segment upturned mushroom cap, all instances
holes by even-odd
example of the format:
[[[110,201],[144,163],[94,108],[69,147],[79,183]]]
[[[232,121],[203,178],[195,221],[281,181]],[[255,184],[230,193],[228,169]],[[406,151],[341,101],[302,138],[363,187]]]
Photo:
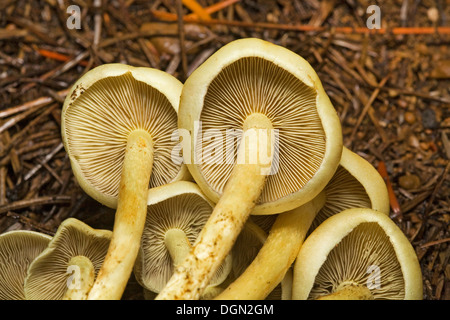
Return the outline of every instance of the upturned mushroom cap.
[[[108,230],[101,230],[92,228],[81,221],[74,218],[70,218],[63,221],[46,249],[39,254],[29,267],[25,282],[25,296],[27,300],[58,300],[62,299],[68,288],[68,281],[71,274],[69,267],[72,259],[80,256],[89,259],[94,267],[96,275],[100,268],[106,254],[110,241],[112,232]],[[75,272],[74,277],[78,276]]]
[[[273,214],[293,209],[312,200],[325,186],[337,168],[342,151],[342,133],[339,119],[315,72],[307,62],[292,51],[259,39],[244,39],[231,42],[220,49],[192,73],[184,84],[180,101],[179,126],[183,134],[190,133],[192,146],[188,153],[183,147],[183,155],[193,177],[203,191],[216,205],[195,246],[183,264],[177,270],[157,299],[194,299],[201,294],[213,273],[229,252],[250,214]]]
[[[25,300],[24,284],[28,269],[33,260],[47,247],[52,237],[39,232],[22,230],[16,230],[4,233],[0,235],[0,300]]]
[[[177,114],[182,85],[177,79],[159,70],[148,68],[141,68],[120,64],[105,64],[90,70],[74,84],[64,103],[62,113],[62,136],[65,148],[69,156],[75,177],[85,192],[101,203],[112,208],[116,208],[119,184],[128,135],[134,130],[144,130],[150,133],[153,141],[154,157],[149,187],[154,187],[185,178],[187,170],[183,164],[172,161],[172,153],[178,142],[172,135],[176,135],[177,125]]]
[[[198,235],[212,212],[214,204],[206,197],[195,183],[187,181],[179,181],[149,190],[148,209],[140,250],[134,269],[134,273],[139,283],[146,289],[157,293],[161,291],[172,275],[177,261],[173,260],[182,260],[187,253],[182,250],[189,250],[191,245],[195,243]],[[217,271],[208,286],[215,286],[223,282],[230,272],[232,267],[232,258],[230,254]],[[176,253],[181,257],[173,257],[168,247],[168,241],[173,241],[172,245],[180,247],[180,251]],[[174,238],[169,239],[170,236],[177,237],[179,236],[190,243],[177,243]]]
[[[362,294],[365,298],[378,299],[418,300],[423,298],[421,269],[414,249],[402,231],[386,214],[367,208],[351,208],[330,217],[317,227],[305,241],[298,255],[294,266],[293,283],[293,300],[316,299],[323,297],[341,299],[358,299]]]
[[[182,86],[181,82],[174,77],[162,71],[150,68],[137,68],[121,64],[107,64],[93,69],[81,77],[73,87],[65,101],[62,114],[62,134],[65,147],[71,161],[73,171],[82,188],[94,199],[112,208],[117,208],[110,248],[101,269],[89,294],[89,299],[120,299],[132,270],[139,248],[139,243],[145,222],[147,193],[148,189],[185,178],[186,168],[176,157],[178,143],[177,134],[177,109]]]
[[[365,207],[374,209],[387,214],[389,213],[389,200],[386,186],[384,181],[372,165],[361,157],[344,147],[338,169],[324,189],[316,198],[308,203],[293,210],[275,215],[274,225],[269,223],[270,231],[268,239],[258,254],[257,258],[250,264],[240,278],[230,285],[222,296],[225,299],[241,298],[252,299],[265,297],[281,279],[281,277],[293,263],[307,234],[313,230],[325,219],[346,209],[357,207]],[[264,216],[253,215],[250,218],[263,224],[274,215]]]
[[[378,171],[366,160],[357,154],[345,147],[344,147],[338,168],[330,181],[324,189],[326,201],[311,225],[311,229],[315,228],[327,218],[346,209],[355,208],[370,208],[379,211],[388,215],[390,211],[389,197],[386,185]]]
[[[191,153],[184,152],[185,161],[193,177],[203,191],[212,201],[217,202],[221,196],[236,161],[237,153],[237,145],[234,141],[239,138],[239,130],[243,129],[245,120],[251,115],[260,113],[267,117],[278,132],[278,147],[272,167],[274,174],[269,175],[259,200],[251,214],[272,214],[290,210],[310,200],[321,191],[336,169],[341,155],[342,145],[341,126],[335,110],[326,94],[316,73],[305,59],[287,49],[259,39],[241,39],[229,43],[220,49],[191,74],[185,83],[180,102],[179,127],[188,130],[191,136]]]

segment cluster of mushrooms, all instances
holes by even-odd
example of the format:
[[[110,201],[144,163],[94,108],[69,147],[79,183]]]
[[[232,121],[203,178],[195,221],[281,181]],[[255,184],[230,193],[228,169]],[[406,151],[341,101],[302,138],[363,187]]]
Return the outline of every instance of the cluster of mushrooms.
[[[32,231],[11,231],[0,235],[0,299],[121,299],[131,273],[143,287],[147,299],[284,299],[422,299],[422,275],[415,251],[403,233],[389,217],[389,201],[385,183],[373,166],[360,156],[343,146],[339,119],[317,75],[308,62],[290,50],[262,40],[250,38],[233,41],[222,47],[191,74],[184,84],[163,71],[120,64],[106,64],[90,70],[76,82],[65,100],[62,115],[62,137],[76,179],[86,193],[104,205],[116,210],[113,230],[97,230],[74,218],[64,220],[53,237]]]

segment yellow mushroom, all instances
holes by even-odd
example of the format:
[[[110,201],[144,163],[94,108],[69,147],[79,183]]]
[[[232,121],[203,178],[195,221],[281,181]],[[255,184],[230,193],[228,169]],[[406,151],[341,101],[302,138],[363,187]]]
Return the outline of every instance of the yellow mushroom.
[[[308,62],[290,50],[259,39],[240,39],[227,44],[206,60],[185,82],[180,100],[179,127],[191,136],[191,150],[184,153],[184,158],[191,174],[202,190],[211,200],[217,203],[196,244],[190,254],[176,271],[164,290],[160,292],[157,299],[198,299],[216,269],[227,255],[250,214],[273,214],[292,209],[312,200],[326,185],[337,168],[342,150],[342,137],[339,119],[315,72]]]
[[[24,284],[25,299],[30,300],[60,300],[64,299],[81,300],[85,300],[93,284],[95,276],[98,272],[104,260],[111,238],[112,231],[108,230],[94,229],[78,219],[72,218],[68,218],[61,223],[57,231],[47,246],[34,260],[29,266]]]
[[[15,230],[4,233],[0,235],[0,300],[25,300],[24,284],[28,269],[30,265],[42,251],[46,249],[52,237],[48,235],[39,232],[24,230]]]
[[[162,290],[170,278],[175,268],[185,257],[190,251],[200,232],[213,210],[214,204],[204,196],[200,189],[195,183],[187,181],[180,181],[154,188],[149,191],[148,210],[139,253],[134,269],[134,273],[137,280],[146,290],[157,293]],[[218,286],[226,279],[232,268],[232,255],[230,254],[219,268],[210,282],[207,289]]]
[[[233,282],[217,299],[264,299],[282,280],[295,259],[307,234],[325,219],[345,209],[356,207],[368,207],[389,215],[389,199],[387,189],[384,181],[373,166],[361,157],[344,147],[338,168],[330,181],[319,195],[309,203],[287,212],[280,213],[271,228],[267,239],[255,259],[240,277]]]
[[[367,208],[351,208],[343,211],[327,219],[315,229],[305,241],[299,252],[294,265],[293,282],[293,299],[350,300],[382,299],[397,300],[419,300],[423,298],[422,275],[417,256],[411,244],[402,231],[386,214]]]
[[[103,204],[117,209],[110,249],[90,294],[88,299],[120,299],[132,270],[138,251],[146,214],[148,189],[186,178],[187,170],[183,164],[172,160],[172,155],[177,142],[172,138],[177,128],[177,113],[182,84],[174,77],[164,72],[149,68],[137,68],[121,64],[106,64],[91,70],[80,78],[73,86],[64,103],[62,114],[62,135],[65,148],[69,156],[74,174],[82,188],[92,197]]]

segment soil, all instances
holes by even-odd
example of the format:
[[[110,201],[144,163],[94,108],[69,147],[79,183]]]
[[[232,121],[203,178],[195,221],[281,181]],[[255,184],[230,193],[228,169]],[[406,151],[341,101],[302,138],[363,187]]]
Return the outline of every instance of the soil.
[[[315,69],[341,120],[345,145],[373,164],[387,181],[391,198],[391,217],[407,236],[417,253],[423,272],[424,300],[450,300],[450,184],[449,177],[450,163],[450,0],[406,1],[379,1],[379,19],[366,9],[376,1],[261,0],[221,1],[197,0],[203,8],[213,8],[216,3],[225,5],[209,15],[213,18],[208,21],[201,20],[186,6],[175,0],[121,0],[109,1],[8,0],[0,2],[0,233],[20,229],[35,230],[53,235],[62,220],[73,216],[97,228],[112,228],[114,212],[96,202],[84,193],[74,178],[68,158],[61,141],[61,107],[67,91],[82,74],[100,64],[117,62],[163,70],[184,81],[192,71],[221,46],[235,39],[250,37],[261,38],[286,47],[304,57]],[[143,292],[132,278],[123,299],[143,299]],[[74,4],[81,12],[79,17],[67,8]],[[378,21],[380,29],[368,29]]]

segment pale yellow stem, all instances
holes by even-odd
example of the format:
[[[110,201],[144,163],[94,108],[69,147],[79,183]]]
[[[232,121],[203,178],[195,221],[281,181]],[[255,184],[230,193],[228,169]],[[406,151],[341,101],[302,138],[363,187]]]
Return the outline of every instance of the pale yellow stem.
[[[86,300],[89,292],[94,284],[95,276],[95,270],[91,260],[84,256],[74,256],[69,262],[69,267],[74,267],[72,271],[75,273],[69,278],[70,282],[71,283],[67,283],[68,289],[64,295],[63,300]]]
[[[88,298],[96,300],[119,300],[122,295],[132,270],[139,249],[141,237],[143,232],[147,210],[148,187],[153,163],[153,142],[151,137],[145,130],[136,130],[129,134],[126,148],[118,197],[118,203],[111,242],[103,264]]]
[[[171,229],[166,232],[165,237],[165,245],[168,250],[173,262],[174,266],[178,266],[182,262],[188,254],[191,248],[191,245],[184,231],[180,229]]]
[[[281,300],[292,300],[292,294],[293,276],[293,272],[292,268],[289,268],[286,273],[281,282]]]
[[[321,192],[318,196],[309,202],[295,209],[279,214],[274,223],[267,238],[257,256],[247,268],[244,273],[219,295],[215,298],[219,300],[261,300],[266,298],[270,293],[283,279],[287,271],[294,261],[297,256],[309,228],[316,215],[325,203],[325,193]]]
[[[321,296],[315,300],[373,300],[374,298],[368,287],[363,285],[353,284],[347,284],[349,285],[344,285],[337,288],[334,292],[327,295]]]
[[[261,114],[252,114],[246,120],[244,126],[245,133],[255,129],[256,133],[254,143],[245,143],[246,139],[242,139],[238,152],[237,162],[228,181],[222,196],[216,205],[210,217],[198,237],[190,253],[182,264],[176,268],[174,273],[164,289],[160,292],[156,299],[199,299],[219,266],[227,256],[249,215],[260,197],[266,178],[266,174],[270,169],[273,156],[273,147],[269,148],[270,159],[264,163],[260,162],[258,157],[254,157],[255,152],[267,151],[267,143],[273,146],[273,128],[269,119]],[[255,161],[246,161],[246,159],[258,159]],[[260,136],[261,131],[266,132]]]

